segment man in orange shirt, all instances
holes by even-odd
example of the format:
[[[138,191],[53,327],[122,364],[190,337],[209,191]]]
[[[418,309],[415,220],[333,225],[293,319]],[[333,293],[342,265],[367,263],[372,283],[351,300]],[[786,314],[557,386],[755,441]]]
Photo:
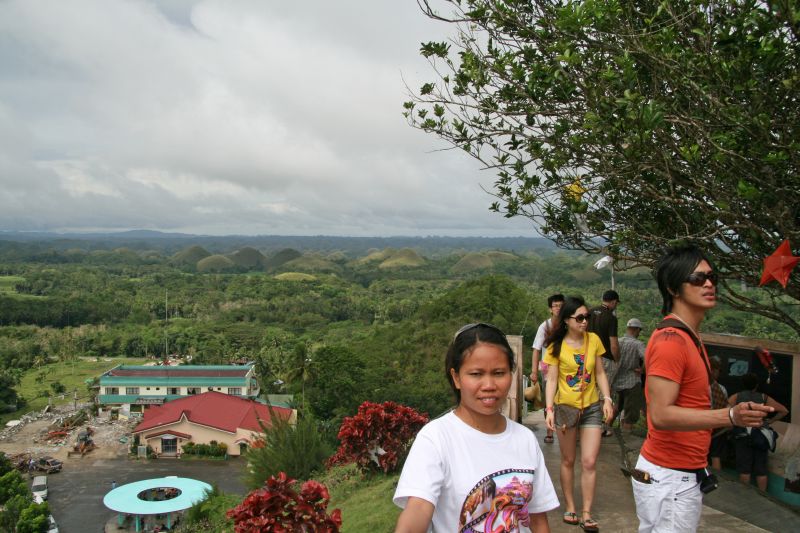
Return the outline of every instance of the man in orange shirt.
[[[649,340],[645,356],[645,366],[647,370],[646,394],[648,418],[648,434],[640,454],[632,480],[640,532],[696,531],[702,508],[702,494],[716,488],[715,478],[708,473],[707,462],[712,429],[735,426],[758,427],[772,408],[749,402],[731,408],[711,409],[710,387],[710,367],[707,353],[699,338],[698,329],[707,311],[715,307],[718,276],[701,250],[693,245],[670,249],[656,265],[656,277],[663,301],[662,311],[666,316]]]

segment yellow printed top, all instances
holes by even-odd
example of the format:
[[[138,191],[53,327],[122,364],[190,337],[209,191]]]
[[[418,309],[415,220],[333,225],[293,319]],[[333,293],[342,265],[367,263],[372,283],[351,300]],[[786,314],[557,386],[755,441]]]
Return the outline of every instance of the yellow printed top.
[[[599,400],[598,387],[597,389],[595,366],[600,357],[604,354],[605,350],[600,339],[596,334],[590,332],[585,334],[583,347],[577,349],[562,341],[559,359],[553,356],[553,345],[548,345],[543,361],[549,365],[558,365],[559,373],[558,386],[555,403],[566,404],[578,408],[584,408]]]

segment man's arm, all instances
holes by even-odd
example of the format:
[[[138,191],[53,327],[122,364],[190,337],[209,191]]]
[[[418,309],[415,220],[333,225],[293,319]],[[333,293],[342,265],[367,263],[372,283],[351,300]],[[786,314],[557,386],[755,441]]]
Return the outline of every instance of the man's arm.
[[[619,362],[620,358],[620,351],[618,337],[614,336],[609,338],[610,344],[610,348],[611,354],[615,362]]]
[[[675,405],[680,389],[680,384],[660,376],[647,375],[648,405],[648,416],[656,429],[676,431],[688,431],[736,426],[747,427],[759,427],[762,423],[765,416],[774,411],[774,408],[760,404],[749,402],[740,403],[732,408],[726,408],[711,410],[686,408]]]
[[[534,384],[538,382],[538,368],[541,354],[541,350],[534,348],[532,358],[532,368],[530,376],[531,382]]]

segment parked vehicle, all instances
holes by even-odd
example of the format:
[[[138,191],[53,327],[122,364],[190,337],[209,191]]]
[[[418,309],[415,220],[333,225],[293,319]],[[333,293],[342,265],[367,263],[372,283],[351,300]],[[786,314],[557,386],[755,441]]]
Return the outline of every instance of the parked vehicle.
[[[48,528],[47,533],[59,533],[59,530],[57,525],[51,513],[48,518]]]
[[[48,489],[47,476],[35,476],[32,484],[31,491],[35,499],[37,496],[43,500],[47,500],[48,496]]]
[[[37,470],[45,472],[49,474],[61,471],[63,467],[63,463],[55,458],[49,456],[45,456],[40,458],[36,464],[36,468]]]

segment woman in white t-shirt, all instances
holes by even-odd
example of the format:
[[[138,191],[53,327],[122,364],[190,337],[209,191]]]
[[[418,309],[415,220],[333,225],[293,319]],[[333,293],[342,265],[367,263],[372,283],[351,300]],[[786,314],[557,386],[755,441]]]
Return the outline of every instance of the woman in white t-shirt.
[[[393,500],[403,509],[396,526],[396,533],[448,532],[550,532],[546,512],[560,506],[536,439],[529,429],[507,418],[500,411],[511,387],[514,356],[503,332],[491,325],[481,323],[464,326],[456,333],[446,356],[446,375],[456,397],[457,408],[425,425],[416,437],[404,466]]]

